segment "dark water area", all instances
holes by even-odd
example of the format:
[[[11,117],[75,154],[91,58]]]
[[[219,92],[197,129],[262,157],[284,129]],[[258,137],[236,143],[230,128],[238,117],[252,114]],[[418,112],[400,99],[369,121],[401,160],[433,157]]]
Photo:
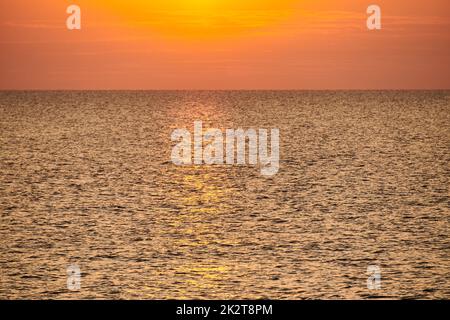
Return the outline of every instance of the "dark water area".
[[[249,91],[93,92],[0,92],[0,298],[62,299],[89,298],[154,299],[270,299],[450,298],[450,196],[448,187],[450,175],[450,91],[353,91],[294,92]],[[242,165],[176,166],[171,161],[171,132],[178,127],[192,129],[195,120],[202,120],[205,128],[280,128],[280,168],[278,174],[265,178],[256,166]],[[78,265],[82,273],[80,290],[74,292],[67,289],[68,265]],[[375,264],[381,268],[381,290],[367,289],[367,267]]]

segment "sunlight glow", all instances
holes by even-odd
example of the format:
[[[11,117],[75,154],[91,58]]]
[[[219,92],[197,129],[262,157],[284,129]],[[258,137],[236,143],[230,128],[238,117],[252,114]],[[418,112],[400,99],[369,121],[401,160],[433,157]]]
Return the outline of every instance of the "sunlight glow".
[[[114,0],[108,1],[108,5],[123,18],[130,27],[146,28],[160,34],[188,38],[218,38],[262,30],[266,27],[272,26],[287,19],[293,13],[295,5],[299,1],[291,0],[206,0],[154,0],[150,1],[142,0],[133,0],[125,1]]]

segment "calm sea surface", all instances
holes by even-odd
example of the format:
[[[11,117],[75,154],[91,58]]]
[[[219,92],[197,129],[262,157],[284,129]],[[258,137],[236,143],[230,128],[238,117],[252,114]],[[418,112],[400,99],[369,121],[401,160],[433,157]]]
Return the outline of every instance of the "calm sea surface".
[[[2,92],[0,99],[0,298],[110,298],[133,299],[197,298],[201,299],[256,298],[292,299],[313,298],[450,298],[450,197],[449,193],[450,163],[450,91],[398,92],[181,92]],[[171,132],[177,128],[188,128],[192,133],[194,120],[202,120],[205,128],[280,128],[280,171],[274,177],[263,177],[255,166],[176,166],[171,163]],[[82,274],[80,292],[67,290],[67,269],[68,265],[78,265]],[[381,267],[381,290],[367,290],[368,265]]]

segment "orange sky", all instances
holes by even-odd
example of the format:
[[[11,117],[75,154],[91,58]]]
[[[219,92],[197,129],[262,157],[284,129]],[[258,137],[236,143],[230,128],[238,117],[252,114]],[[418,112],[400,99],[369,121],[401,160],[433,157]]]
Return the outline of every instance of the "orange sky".
[[[335,0],[73,0],[1,0],[0,7],[0,89],[450,89],[450,2],[446,0]],[[371,3],[381,6],[383,30],[370,32],[366,27],[366,9]],[[70,31],[66,29],[66,9],[69,4],[78,4],[82,10],[82,31]]]

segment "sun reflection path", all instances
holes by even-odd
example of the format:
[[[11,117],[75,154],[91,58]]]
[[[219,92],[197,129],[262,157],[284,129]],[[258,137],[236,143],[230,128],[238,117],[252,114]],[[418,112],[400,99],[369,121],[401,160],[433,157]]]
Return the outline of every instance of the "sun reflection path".
[[[178,232],[171,245],[185,251],[195,250],[196,254],[185,256],[180,259],[181,264],[175,267],[175,276],[180,278],[184,285],[180,286],[180,296],[189,297],[213,293],[223,283],[223,279],[227,278],[231,271],[230,262],[225,259],[218,259],[211,256],[213,248],[217,248],[218,244],[225,245],[229,248],[236,244],[221,227],[217,221],[227,214],[227,206],[223,204],[229,202],[232,190],[220,184],[220,180],[213,174],[214,168],[205,166],[206,167],[176,167],[179,184],[183,191],[178,199],[178,206],[181,210],[173,219]]]

